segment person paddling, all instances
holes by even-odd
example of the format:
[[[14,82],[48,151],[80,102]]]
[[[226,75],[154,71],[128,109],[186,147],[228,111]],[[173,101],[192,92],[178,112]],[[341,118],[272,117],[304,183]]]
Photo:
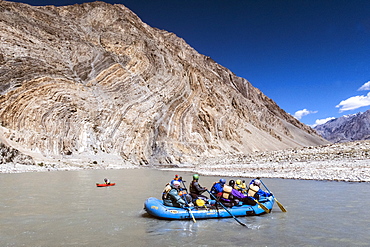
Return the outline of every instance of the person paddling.
[[[249,196],[245,195],[241,192],[236,189],[234,189],[235,183],[234,179],[229,181],[229,186],[224,185],[224,191],[223,196],[225,199],[229,199],[234,205],[238,205],[240,200],[243,204],[254,205],[256,205],[256,203],[254,200],[254,198],[252,198]]]
[[[191,195],[193,200],[200,198],[204,200],[208,200],[208,198],[206,196],[202,195],[201,194],[208,190],[207,189],[206,187],[202,187],[199,183],[199,175],[194,173],[192,182],[190,184],[189,189],[190,195]]]
[[[110,184],[111,183],[109,179],[105,178],[104,179],[105,184]]]
[[[216,201],[220,201],[225,206],[230,207],[234,206],[234,204],[230,199],[226,199],[228,198],[228,193],[231,192],[231,187],[227,185],[225,185],[226,181],[224,178],[222,178],[218,181],[220,182],[215,182],[212,187],[211,190],[212,195],[216,198]],[[225,187],[226,189],[228,191],[225,191]],[[229,188],[230,190],[230,191],[228,190]]]
[[[179,194],[180,190],[180,182],[176,180],[172,180],[170,184],[167,184],[163,192],[162,196],[163,204],[167,206],[178,207],[183,208],[186,206],[186,202],[183,200]]]
[[[223,178],[222,178],[218,181],[220,182],[215,182],[212,187],[211,189],[211,193],[217,197],[221,197],[222,196],[223,188],[226,182],[227,181]]]
[[[259,179],[255,179],[253,180],[252,180],[249,186],[248,192],[248,196],[256,198],[258,201],[261,196],[266,197],[272,196],[272,193],[270,193],[266,192],[261,189],[260,190],[261,181]]]
[[[246,192],[246,187],[247,189],[245,182],[245,180],[241,181],[243,180],[237,179],[235,182],[234,190],[235,189],[236,189],[241,192],[244,193]]]

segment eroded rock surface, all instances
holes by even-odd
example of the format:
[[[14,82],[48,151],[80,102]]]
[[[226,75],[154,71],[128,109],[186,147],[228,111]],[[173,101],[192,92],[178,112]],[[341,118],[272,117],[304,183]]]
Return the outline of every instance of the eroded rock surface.
[[[18,150],[6,145],[0,141],[0,164],[12,163],[15,164],[34,165],[35,165],[35,163],[33,159],[29,156],[22,153]]]
[[[287,148],[319,145],[327,143],[312,130],[288,114],[246,80],[237,76],[208,57],[201,55],[175,34],[153,28],[142,22],[137,16],[124,6],[97,2],[62,7],[48,6],[33,6],[0,0],[0,125],[6,130],[3,137],[12,145],[21,147],[32,156],[41,155],[38,159],[72,160],[103,155],[119,156],[119,162],[144,165],[163,164],[197,163],[201,158],[229,154],[246,154],[258,151],[278,150]]]

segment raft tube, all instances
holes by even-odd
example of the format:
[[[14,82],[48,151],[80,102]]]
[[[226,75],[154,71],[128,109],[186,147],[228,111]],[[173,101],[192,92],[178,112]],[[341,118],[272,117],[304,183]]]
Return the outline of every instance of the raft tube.
[[[184,208],[173,207],[165,206],[162,201],[153,197],[151,197],[146,200],[144,204],[144,208],[150,215],[160,219],[178,220],[185,219],[193,219],[188,209]],[[201,207],[190,207],[191,212],[195,219],[200,219],[219,218],[223,218],[232,217],[220,204],[217,209],[213,209]],[[239,205],[227,208],[235,217],[244,216],[253,216],[267,213],[257,204],[255,206],[247,205]],[[269,197],[263,197],[258,201],[271,211],[274,204],[274,195]]]

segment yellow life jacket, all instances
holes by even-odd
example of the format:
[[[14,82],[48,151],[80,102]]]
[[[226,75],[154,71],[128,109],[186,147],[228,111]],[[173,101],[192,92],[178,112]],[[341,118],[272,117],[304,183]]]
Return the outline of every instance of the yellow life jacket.
[[[198,198],[195,202],[196,205],[200,207],[203,207],[205,205],[205,201],[201,199]]]
[[[233,188],[230,186],[225,184],[223,188],[223,195],[222,193],[223,198],[228,199],[231,192]]]
[[[254,197],[254,196],[258,191],[260,189],[259,186],[252,184],[249,186],[248,192],[248,196],[253,197]]]
[[[163,191],[162,198],[162,199],[166,199],[168,194],[171,190],[172,188],[169,183],[167,183]]]
[[[241,187],[239,188],[245,189],[243,190],[247,189],[247,187],[245,183],[246,182],[242,182],[239,186]]]
[[[245,182],[241,182],[243,181],[239,179],[237,181],[236,179],[235,188],[236,189],[244,193],[245,192],[247,187],[246,186]]]

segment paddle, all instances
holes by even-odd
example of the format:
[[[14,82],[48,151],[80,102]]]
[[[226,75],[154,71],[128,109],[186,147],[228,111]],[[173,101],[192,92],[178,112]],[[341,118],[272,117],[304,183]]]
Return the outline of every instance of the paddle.
[[[186,181],[181,180],[182,183],[187,194],[188,194],[188,191],[185,184]]]
[[[185,209],[189,211],[189,215],[190,214],[192,218],[194,223],[196,223],[195,217],[194,216],[190,208],[191,207],[185,207]]]
[[[192,218],[194,223],[196,223],[195,217],[194,216],[187,201],[186,196],[183,197],[183,198],[187,206],[188,207],[185,207],[188,211]],[[183,180],[181,180],[182,183],[187,194],[188,194],[188,191],[185,184]]]
[[[247,225],[241,222],[227,209],[214,195],[208,190],[207,191],[213,199],[215,199],[228,213],[241,225],[247,227]]]
[[[281,203],[274,197],[274,199],[281,210],[283,212],[287,212],[287,211]],[[270,190],[269,190],[263,182],[264,181],[260,180],[263,185],[270,194],[271,194]]]
[[[256,199],[252,197],[249,198],[251,198],[263,209],[266,213],[270,213],[270,210]],[[244,189],[242,189],[242,193],[246,194],[247,196],[247,191]]]
[[[257,200],[256,199],[252,199],[267,213],[270,213],[270,210],[265,206]]]

